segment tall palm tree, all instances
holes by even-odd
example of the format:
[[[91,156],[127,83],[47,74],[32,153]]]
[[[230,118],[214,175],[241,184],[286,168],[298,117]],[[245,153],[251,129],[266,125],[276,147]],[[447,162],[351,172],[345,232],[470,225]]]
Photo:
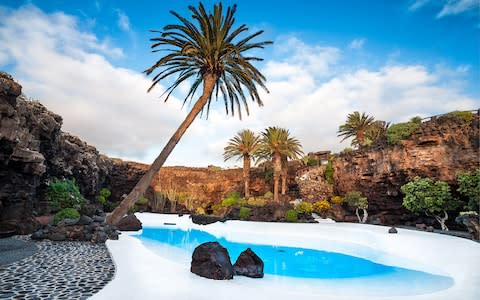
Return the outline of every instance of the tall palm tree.
[[[241,107],[249,114],[246,95],[259,105],[263,105],[257,89],[257,84],[268,93],[265,83],[266,79],[251,63],[263,59],[251,56],[245,56],[245,52],[252,49],[262,49],[272,41],[251,42],[264,31],[258,31],[240,39],[240,35],[249,29],[245,24],[233,29],[236,6],[228,7],[225,13],[221,4],[214,5],[213,12],[206,12],[204,6],[200,3],[198,7],[189,6],[192,16],[192,22],[173,11],[170,12],[180,23],[164,26],[162,31],[152,30],[159,35],[151,39],[153,52],[160,52],[164,53],[159,60],[144,72],[149,75],[158,70],[148,91],[152,90],[160,81],[175,74],[176,79],[164,92],[166,102],[175,89],[186,80],[192,80],[191,88],[184,99],[184,103],[194,97],[199,86],[204,85],[201,95],[194,104],[189,113],[145,174],[129,194],[112,213],[106,220],[111,224],[116,224],[148,187],[153,177],[159,170],[187,129],[198,115],[206,109],[206,115],[208,115],[213,93],[217,99],[220,92],[223,98],[227,115],[237,113],[241,120]]]
[[[377,121],[373,121],[365,133],[365,142],[368,140],[372,142],[382,139],[386,138],[387,131],[390,125],[390,122],[386,122],[381,120],[375,120]]]
[[[243,158],[243,170],[244,190],[244,194],[247,199],[250,195],[249,191],[250,181],[250,169],[251,159],[256,156],[260,146],[259,138],[253,131],[249,130],[242,130],[237,133],[234,137],[230,139],[227,145],[224,149],[224,160],[226,161],[234,157]]]
[[[347,120],[345,124],[339,126],[338,135],[336,136],[341,137],[341,136],[345,137],[341,140],[343,141],[348,138],[353,137],[355,138],[352,141],[352,146],[358,145],[359,146],[363,146],[365,143],[365,136],[366,132],[370,127],[374,121],[374,118],[369,116],[364,113],[360,114],[357,110],[347,116]]]
[[[284,160],[297,158],[302,155],[301,144],[296,138],[290,136],[290,132],[286,129],[278,127],[269,127],[262,132],[261,145],[259,152],[259,155],[262,159],[271,158],[273,166],[274,190],[274,201],[279,202],[279,180],[282,173],[282,156]],[[286,180],[285,185],[286,187]]]

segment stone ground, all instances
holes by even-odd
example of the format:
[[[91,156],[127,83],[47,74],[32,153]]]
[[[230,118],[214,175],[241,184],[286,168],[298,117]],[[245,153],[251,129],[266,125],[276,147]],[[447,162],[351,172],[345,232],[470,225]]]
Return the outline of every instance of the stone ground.
[[[12,255],[8,252],[24,252],[18,255],[26,258],[18,257],[18,261],[2,263],[0,259],[0,299],[87,299],[103,288],[113,277],[115,272],[115,267],[108,250],[104,244],[95,244],[88,242],[58,242],[46,241],[32,242],[29,237],[18,236],[10,239],[0,239],[0,256],[7,257],[3,254]],[[19,247],[7,249],[7,244],[16,246],[21,241],[25,242],[27,250],[19,250]],[[31,251],[32,244],[38,249]]]

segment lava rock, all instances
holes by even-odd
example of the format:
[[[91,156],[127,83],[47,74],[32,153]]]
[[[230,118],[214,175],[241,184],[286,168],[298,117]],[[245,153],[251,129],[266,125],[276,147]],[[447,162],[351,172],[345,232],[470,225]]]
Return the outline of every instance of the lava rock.
[[[78,224],[76,223],[80,220],[78,219],[70,219],[68,218],[63,220],[59,222],[58,222],[57,226],[60,227],[64,226],[68,226]]]
[[[480,227],[478,214],[477,214],[471,213],[473,214],[462,214],[457,217],[456,216],[455,222],[462,225],[466,226],[467,230],[471,234],[473,239],[475,240],[479,240],[480,238]]]
[[[432,226],[427,226],[426,229],[427,232],[434,232],[434,227]]]
[[[43,239],[44,232],[42,231],[44,230],[38,230],[33,233],[32,233],[30,237],[31,237],[31,239],[35,240],[39,240]]]
[[[82,225],[88,225],[92,223],[93,223],[93,219],[86,215],[82,215],[77,223],[77,224]]]
[[[422,223],[423,224],[416,224],[416,229],[419,230],[424,230],[422,231],[426,230],[427,227],[426,224]]]
[[[233,269],[227,249],[223,247],[217,242],[208,242],[202,244],[195,248],[192,257],[191,268],[191,272],[202,277],[218,280],[233,279]]]
[[[53,241],[65,241],[66,239],[66,235],[64,233],[60,232],[52,232],[47,235],[47,238]]]
[[[240,254],[237,260],[233,266],[233,270],[235,275],[239,275],[254,278],[263,278],[264,274],[263,270],[264,268],[264,264],[261,258],[256,255],[250,248],[248,248]]]
[[[105,222],[105,217],[96,215],[94,216],[93,217],[93,221],[96,222],[101,223]]]
[[[117,229],[121,231],[137,231],[141,229],[142,229],[142,224],[135,215],[128,215],[124,217],[116,224]]]
[[[397,229],[395,227],[391,227],[388,231],[388,233],[393,234],[394,234],[398,233]]]

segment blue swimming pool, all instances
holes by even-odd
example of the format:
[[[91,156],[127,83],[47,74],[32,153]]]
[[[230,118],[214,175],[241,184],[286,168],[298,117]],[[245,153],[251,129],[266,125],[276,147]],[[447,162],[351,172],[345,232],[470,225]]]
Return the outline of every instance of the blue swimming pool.
[[[185,231],[177,228],[162,227],[148,228],[143,229],[142,234],[135,236],[146,243],[148,247],[165,257],[171,256],[173,252],[183,253],[185,261],[189,258],[197,246],[205,242],[217,241],[228,250],[233,264],[241,252],[247,248],[251,248],[264,262],[264,272],[271,275],[302,278],[329,279],[338,279],[361,278],[373,276],[379,276],[403,279],[407,278],[416,282],[420,282],[424,285],[433,284],[438,287],[447,288],[453,284],[453,280],[449,277],[435,275],[419,271],[385,265],[373,262],[369,260],[340,253],[297,247],[289,247],[273,245],[264,245],[234,242],[223,238],[218,238],[206,232],[194,229]]]

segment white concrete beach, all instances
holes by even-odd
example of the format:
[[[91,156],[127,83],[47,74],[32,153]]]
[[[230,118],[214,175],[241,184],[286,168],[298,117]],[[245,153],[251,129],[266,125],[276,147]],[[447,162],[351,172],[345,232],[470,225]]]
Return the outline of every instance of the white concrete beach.
[[[203,278],[191,273],[189,263],[172,261],[155,253],[140,240],[134,237],[135,233],[123,233],[118,241],[108,240],[107,244],[117,268],[114,279],[91,299],[233,299],[289,299],[406,299],[431,300],[446,299],[480,299],[480,273],[477,269],[480,265],[480,244],[469,240],[440,234],[399,229],[397,234],[387,234],[388,227],[362,224],[342,223],[298,224],[230,221],[202,226],[193,224],[188,216],[166,215],[143,213],[136,215],[146,227],[164,226],[165,222],[177,224],[173,228],[188,229],[199,229],[219,237],[224,237],[231,241],[310,248],[343,253],[368,259],[379,263],[451,277],[454,281],[451,287],[431,293],[413,295],[409,292],[409,288],[400,282],[381,279],[385,283],[381,286],[375,276],[359,280],[353,279],[306,279],[267,275],[262,279],[252,279],[239,276],[227,281],[216,281]],[[380,251],[385,255],[378,255],[377,251],[365,251],[365,246]]]

